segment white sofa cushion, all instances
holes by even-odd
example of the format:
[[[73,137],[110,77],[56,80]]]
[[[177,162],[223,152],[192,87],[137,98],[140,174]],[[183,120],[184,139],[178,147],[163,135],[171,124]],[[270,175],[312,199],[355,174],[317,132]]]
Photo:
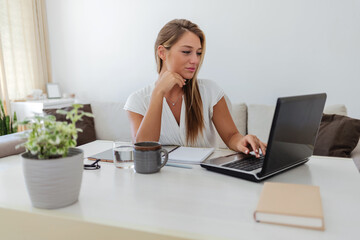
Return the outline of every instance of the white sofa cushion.
[[[236,126],[240,133],[240,134],[245,135],[246,135],[247,131],[247,113],[248,109],[246,104],[244,103],[235,103],[237,104],[232,104],[232,116]]]
[[[124,104],[117,102],[91,102],[92,111],[94,115],[95,125],[96,138],[100,140],[112,140],[131,141],[130,123],[127,116],[126,112],[123,108]]]
[[[327,106],[325,107],[324,112],[326,114],[335,114],[340,115],[347,116],[347,107],[346,109],[345,105],[341,104],[335,104],[337,105],[333,105]]]
[[[268,141],[268,139],[275,109],[275,106],[268,105],[254,104],[250,104],[248,107],[248,134],[256,135],[261,141],[266,142]],[[338,104],[338,105],[325,106],[324,113],[329,114],[333,114],[346,115],[347,111],[345,105]]]
[[[247,134],[249,134],[256,135],[261,141],[266,142],[268,141],[268,137],[270,130],[274,112],[275,108],[275,106],[265,105],[254,104],[250,104],[248,107],[248,119]]]
[[[247,105],[244,103],[231,104],[230,100],[226,98],[228,97],[225,98],[234,122],[237,128],[242,135],[246,135],[247,115]],[[226,144],[224,143],[218,133],[216,131],[216,143],[217,143],[216,147],[223,148],[227,148]]]

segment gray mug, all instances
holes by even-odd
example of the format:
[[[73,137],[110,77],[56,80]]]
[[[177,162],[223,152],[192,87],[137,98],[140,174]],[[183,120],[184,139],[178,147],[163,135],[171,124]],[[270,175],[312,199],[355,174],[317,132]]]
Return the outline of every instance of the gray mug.
[[[136,172],[139,173],[143,173],[145,174],[158,172],[167,162],[168,160],[168,154],[167,150],[162,148],[161,144],[157,142],[139,142],[134,144],[133,156],[134,158],[134,167]],[[164,153],[164,159],[162,163],[162,159],[161,154]]]

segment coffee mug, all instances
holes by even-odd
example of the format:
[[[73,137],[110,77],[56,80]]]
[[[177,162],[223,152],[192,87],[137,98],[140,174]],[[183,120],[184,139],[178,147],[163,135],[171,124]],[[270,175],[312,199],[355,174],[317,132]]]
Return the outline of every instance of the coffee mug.
[[[145,174],[158,172],[168,161],[168,154],[167,150],[162,148],[161,144],[157,142],[139,142],[134,144],[133,156],[134,160],[134,167],[136,172]],[[162,158],[161,156],[163,152],[164,158],[162,163]]]

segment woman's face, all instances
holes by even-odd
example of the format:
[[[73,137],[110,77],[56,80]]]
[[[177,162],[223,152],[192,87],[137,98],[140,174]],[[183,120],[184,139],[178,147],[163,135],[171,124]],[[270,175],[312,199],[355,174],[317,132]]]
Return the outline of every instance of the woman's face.
[[[166,50],[164,64],[165,70],[178,73],[180,75],[185,79],[192,79],[198,67],[201,58],[202,50],[200,39],[198,36],[191,32],[185,32],[181,38],[168,50]]]

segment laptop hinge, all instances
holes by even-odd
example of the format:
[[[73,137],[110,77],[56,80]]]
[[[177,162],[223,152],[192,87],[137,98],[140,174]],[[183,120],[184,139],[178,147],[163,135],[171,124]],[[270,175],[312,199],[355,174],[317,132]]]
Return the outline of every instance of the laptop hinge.
[[[256,179],[261,180],[263,179],[271,176],[284,171],[297,166],[302,164],[310,160],[308,159],[310,158],[306,158],[302,160],[297,163],[292,165],[285,168],[283,168],[279,170],[263,176],[261,176],[261,172],[257,174],[255,174]]]

